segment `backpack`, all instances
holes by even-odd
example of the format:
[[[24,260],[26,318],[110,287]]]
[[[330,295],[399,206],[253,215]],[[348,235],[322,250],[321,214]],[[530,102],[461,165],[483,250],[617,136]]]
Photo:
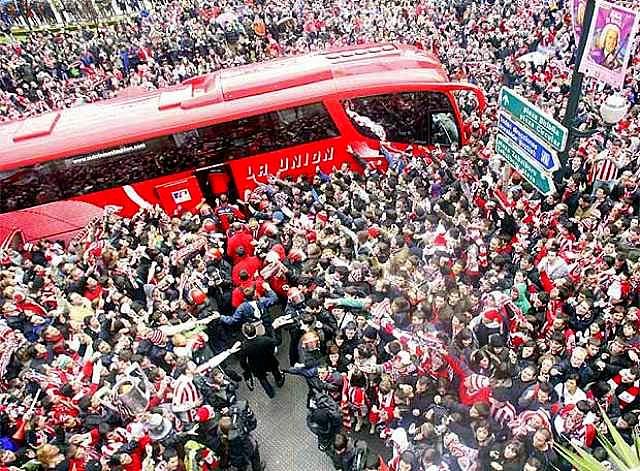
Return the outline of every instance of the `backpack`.
[[[342,413],[338,403],[326,393],[322,392],[315,392],[314,398],[310,402],[309,411],[307,415],[307,424],[309,428],[314,434],[323,433],[327,433],[327,431],[321,429],[316,421],[317,415],[318,417],[317,411],[321,410],[325,411],[332,429],[336,431],[340,430],[342,423]]]

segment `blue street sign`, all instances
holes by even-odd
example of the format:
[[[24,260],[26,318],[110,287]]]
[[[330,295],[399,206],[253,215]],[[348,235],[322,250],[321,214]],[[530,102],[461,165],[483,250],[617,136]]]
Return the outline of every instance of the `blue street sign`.
[[[552,176],[532,163],[527,156],[523,154],[518,145],[509,138],[498,132],[496,139],[495,146],[496,153],[509,163],[516,171],[540,192],[544,195],[554,194],[556,190]]]
[[[560,162],[556,153],[548,148],[531,132],[525,127],[518,124],[513,120],[504,112],[500,112],[498,124],[499,130],[517,144],[523,154],[527,155],[536,164],[537,164],[547,171],[552,172],[560,168]]]
[[[552,117],[547,114],[532,104],[509,88],[503,87],[500,94],[500,107],[519,122],[531,130],[554,149],[561,152],[565,149],[568,137],[568,130]]]

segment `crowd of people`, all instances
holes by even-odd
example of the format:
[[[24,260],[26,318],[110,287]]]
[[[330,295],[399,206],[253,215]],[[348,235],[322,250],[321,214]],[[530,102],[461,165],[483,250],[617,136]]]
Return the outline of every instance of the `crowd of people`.
[[[492,89],[503,83],[514,85],[525,83],[548,106],[562,109],[563,102],[555,99],[568,75],[575,43],[568,4],[505,1],[496,3],[470,2],[413,2],[388,0],[375,2],[369,0],[320,2],[286,1],[248,2],[227,0],[212,2],[184,1],[139,3],[139,15],[107,25],[37,32],[19,40],[9,38],[0,48],[0,120],[13,120],[83,103],[114,97],[127,88],[149,89],[171,85],[190,77],[223,68],[285,55],[365,42],[398,41],[432,51],[442,59],[455,79],[472,81]],[[533,66],[518,62],[517,57],[540,46],[550,54],[547,62]],[[638,67],[635,63],[629,74],[628,94],[635,102],[638,91]],[[636,63],[639,55],[632,54]]]
[[[143,4],[138,0],[93,0],[5,0],[0,5],[0,29],[8,34],[17,29],[27,30],[53,28],[61,26],[72,25],[82,22],[116,21],[118,16],[138,14]]]
[[[243,381],[273,397],[285,380],[306,380],[309,388],[308,407],[308,426],[339,469],[411,471],[538,470],[571,469],[557,454],[556,445],[579,444],[605,462],[603,410],[629,441],[640,415],[640,280],[636,272],[640,250],[639,122],[638,113],[640,57],[636,46],[622,92],[631,106],[628,115],[610,131],[582,140],[570,153],[569,166],[556,194],[544,197],[504,167],[493,151],[499,87],[506,84],[555,116],[563,116],[576,45],[568,5],[554,2],[449,3],[359,0],[325,3],[276,1],[156,4],[137,18],[94,32],[37,33],[0,50],[0,116],[8,120],[112,96],[125,86],[160,87],[216,68],[342,44],[389,40],[410,43],[439,55],[453,78],[480,84],[489,96],[489,109],[472,123],[471,143],[463,148],[400,151],[380,142],[389,169],[344,167],[293,181],[272,176],[234,206],[224,198],[196,214],[166,215],[158,208],[142,210],[129,220],[108,212],[69,247],[49,241],[2,253],[0,260],[0,331],[0,469],[115,470],[260,470],[262,466],[251,407],[236,394]],[[588,79],[578,119],[580,127],[596,126],[596,108],[612,90]],[[353,433],[377,435],[389,443],[391,459],[385,461],[354,440]],[[523,54],[538,50],[548,58],[537,65],[518,61]],[[277,346],[288,349],[288,365],[279,365],[274,353]]]

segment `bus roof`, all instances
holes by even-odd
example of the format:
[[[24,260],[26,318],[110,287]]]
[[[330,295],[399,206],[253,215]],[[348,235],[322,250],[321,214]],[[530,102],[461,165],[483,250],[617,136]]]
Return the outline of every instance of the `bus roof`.
[[[0,125],[0,172],[49,160],[83,154],[202,126],[322,100],[328,97],[360,92],[376,94],[404,87],[447,82],[448,78],[438,59],[433,55],[412,47],[385,44],[345,48],[285,58],[228,69],[190,79],[177,86],[149,92],[129,90],[122,96],[112,99]]]

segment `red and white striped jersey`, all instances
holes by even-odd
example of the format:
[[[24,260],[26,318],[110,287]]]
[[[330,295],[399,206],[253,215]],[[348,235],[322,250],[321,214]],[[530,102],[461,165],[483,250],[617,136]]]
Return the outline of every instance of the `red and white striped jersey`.
[[[606,181],[617,180],[619,171],[616,161],[612,158],[605,158],[597,161],[593,164],[589,173],[589,182],[593,183],[597,181]]]

